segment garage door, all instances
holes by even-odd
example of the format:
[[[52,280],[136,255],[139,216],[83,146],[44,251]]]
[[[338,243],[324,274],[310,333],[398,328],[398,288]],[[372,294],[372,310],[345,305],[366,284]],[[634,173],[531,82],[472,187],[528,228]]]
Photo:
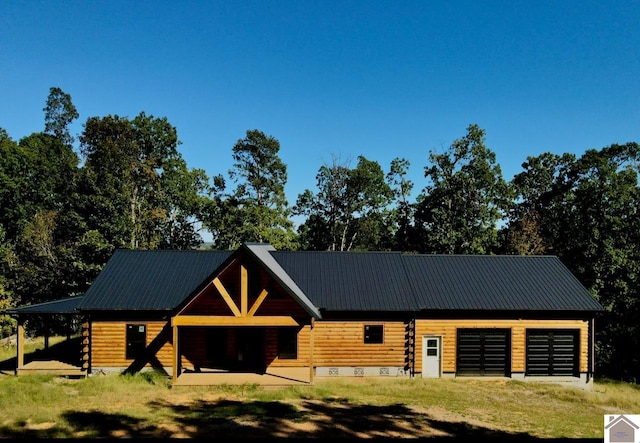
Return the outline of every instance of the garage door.
[[[579,371],[578,364],[578,354],[579,348],[578,344],[579,330],[527,330],[527,342],[526,375],[563,376],[577,376]]]
[[[506,329],[458,329],[457,334],[457,375],[464,376],[510,376],[510,330]]]

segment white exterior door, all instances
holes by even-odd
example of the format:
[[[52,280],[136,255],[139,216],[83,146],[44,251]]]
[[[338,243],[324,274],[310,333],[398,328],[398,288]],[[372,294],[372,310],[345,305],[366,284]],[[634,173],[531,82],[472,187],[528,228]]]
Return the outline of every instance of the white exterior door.
[[[437,336],[423,336],[423,363],[422,378],[429,378],[440,377],[441,373],[441,337]]]

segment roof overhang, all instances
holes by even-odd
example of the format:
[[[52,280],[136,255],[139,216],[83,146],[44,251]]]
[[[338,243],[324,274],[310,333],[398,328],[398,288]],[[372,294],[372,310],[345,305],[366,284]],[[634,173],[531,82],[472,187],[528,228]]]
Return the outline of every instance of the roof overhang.
[[[79,316],[80,312],[77,308],[82,299],[83,296],[74,296],[42,303],[9,309],[4,311],[8,315],[71,315],[75,314]]]

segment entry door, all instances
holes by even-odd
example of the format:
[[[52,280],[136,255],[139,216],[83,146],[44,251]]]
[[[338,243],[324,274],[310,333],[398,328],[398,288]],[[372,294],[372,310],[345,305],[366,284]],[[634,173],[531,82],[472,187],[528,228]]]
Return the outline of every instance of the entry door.
[[[264,333],[264,328],[247,327],[249,328],[238,328],[236,331],[236,365],[239,370],[246,370],[250,371],[263,372],[265,368]]]
[[[423,336],[423,369],[422,374],[423,378],[429,378],[440,377],[441,373],[441,337],[437,336]]]

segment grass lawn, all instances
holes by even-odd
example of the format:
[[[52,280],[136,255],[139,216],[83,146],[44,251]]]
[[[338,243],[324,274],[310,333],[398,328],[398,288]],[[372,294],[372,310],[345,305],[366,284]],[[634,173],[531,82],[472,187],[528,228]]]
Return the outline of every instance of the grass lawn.
[[[150,371],[128,377],[117,374],[98,375],[84,379],[32,375],[16,377],[4,365],[0,376],[0,438],[68,437],[73,438],[109,437],[164,438],[173,437],[216,438],[345,437],[350,438],[455,437],[470,441],[475,439],[496,438],[533,440],[542,439],[591,439],[603,441],[603,414],[640,414],[640,386],[597,380],[592,391],[547,384],[527,383],[508,380],[450,379],[406,379],[384,378],[319,379],[311,386],[264,388],[255,385],[200,387],[172,387],[165,376]],[[0,362],[9,361],[0,350]]]

